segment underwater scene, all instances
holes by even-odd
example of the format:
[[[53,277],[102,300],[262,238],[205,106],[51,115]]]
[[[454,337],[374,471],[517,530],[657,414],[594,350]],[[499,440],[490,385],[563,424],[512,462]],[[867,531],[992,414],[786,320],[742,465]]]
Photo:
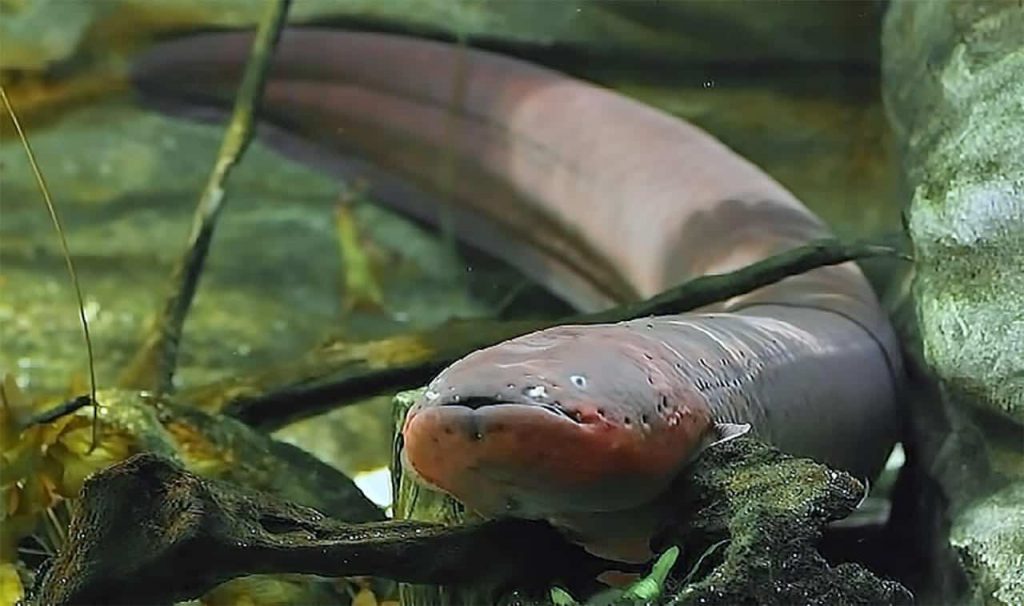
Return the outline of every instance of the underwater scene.
[[[1014,0],[0,0],[0,605],[570,605],[1024,604],[1024,10]]]

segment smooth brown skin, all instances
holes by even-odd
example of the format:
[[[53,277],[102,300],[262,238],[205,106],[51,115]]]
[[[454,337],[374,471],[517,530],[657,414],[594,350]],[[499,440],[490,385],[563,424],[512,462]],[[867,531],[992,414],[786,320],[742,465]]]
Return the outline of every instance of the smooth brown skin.
[[[284,151],[345,176],[369,176],[377,198],[418,218],[438,221],[438,197],[449,203],[459,236],[509,261],[581,309],[591,310],[659,292],[697,275],[729,271],[829,233],[823,224],[778,183],[696,127],[625,97],[547,69],[491,53],[398,36],[318,30],[285,31],[263,102],[270,117],[305,140],[274,131],[274,140]],[[630,561],[647,558],[645,540],[656,523],[659,498],[673,477],[713,436],[712,423],[747,423],[757,436],[795,454],[813,457],[869,478],[879,472],[897,436],[896,386],[901,367],[896,339],[866,280],[853,262],[808,272],[697,312],[601,326],[560,327],[521,337],[467,356],[443,372],[409,414],[404,431],[406,464],[424,481],[448,492],[483,514],[547,518],[598,553]],[[208,34],[160,45],[136,64],[136,85],[161,102],[231,97],[251,44],[250,34]]]

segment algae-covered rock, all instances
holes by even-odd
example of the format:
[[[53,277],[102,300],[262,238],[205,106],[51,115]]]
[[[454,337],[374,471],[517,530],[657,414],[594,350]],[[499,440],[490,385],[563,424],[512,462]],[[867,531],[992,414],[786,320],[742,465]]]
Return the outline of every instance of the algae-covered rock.
[[[712,559],[717,564],[693,583],[678,589],[671,604],[846,604],[851,603],[884,604],[911,603],[912,597],[908,590],[895,581],[881,579],[857,563],[845,563],[833,566],[815,549],[825,524],[845,517],[860,505],[866,487],[850,476],[810,460],[791,457],[755,440],[742,437],[703,452],[690,470],[682,476],[674,489],[679,498],[680,517],[669,534],[682,543],[688,566],[698,565],[699,557],[723,539],[728,541]]]
[[[205,477],[264,492],[330,513],[335,518],[352,522],[381,521],[385,514],[369,500],[349,478],[302,450],[276,440],[233,419],[201,412],[168,398],[156,399],[137,392],[122,390],[100,390],[96,396],[99,403],[95,449],[92,440],[92,408],[83,408],[50,422],[18,430],[11,415],[6,414],[2,462],[4,467],[0,524],[4,564],[11,564],[17,549],[27,537],[51,536],[44,545],[55,549],[67,543],[66,519],[54,512],[66,511],[68,505],[79,503],[88,478],[141,452]],[[307,577],[292,584],[283,579],[262,578],[234,585],[231,593],[237,597],[247,592],[270,595],[269,588],[290,589],[292,594],[317,591],[318,580]],[[47,401],[35,403],[9,399],[12,391],[10,382],[3,386],[3,408],[32,414]],[[0,587],[6,593],[20,593],[19,587]],[[131,554],[115,552],[114,562]],[[153,530],[160,525],[159,519],[146,528]],[[129,508],[139,503],[131,502],[122,505]],[[42,570],[33,565],[35,575]]]
[[[1024,482],[1018,481],[995,493],[982,499],[965,510],[957,519],[951,531],[950,542],[966,562],[974,580],[973,599],[986,602],[986,596],[991,596],[996,603],[1019,604],[1024,596]]]
[[[1024,604],[1022,545],[1024,541],[1024,503],[1020,498],[1024,485],[1024,220],[1024,13],[1017,2],[895,1],[887,13],[883,38],[884,97],[903,155],[905,178],[913,197],[906,216],[916,258],[914,291],[917,305],[917,325],[925,361],[938,379],[938,389],[911,401],[912,416],[907,437],[924,492],[913,497],[915,503],[933,502],[918,518],[929,517],[930,532],[925,533],[934,562],[942,563],[952,552],[962,570],[938,571],[941,585],[964,593],[967,600],[999,604]],[[966,575],[966,587],[959,587],[961,575]]]
[[[81,39],[94,21],[102,17],[112,6],[112,2],[67,2],[63,0],[11,0],[0,4],[0,67],[37,70],[47,67],[50,63],[67,58],[76,50]]]
[[[870,604],[901,604],[913,601],[910,592],[897,582],[881,579],[859,564],[845,563],[833,566],[816,550],[824,525],[847,516],[860,504],[866,487],[847,475],[810,460],[791,457],[752,439],[740,438],[706,450],[671,488],[679,515],[652,544],[660,553],[671,543],[682,546],[682,558],[673,569],[660,604],[728,604],[755,603],[764,605],[865,603]],[[452,524],[465,520],[467,515],[453,499],[425,488],[400,471],[401,436],[395,432],[395,517]],[[484,595],[494,599],[488,588],[439,588],[406,585],[402,593],[406,604],[433,603],[468,604]],[[396,428],[400,428],[406,412],[420,391],[399,393],[395,400]]]
[[[916,293],[925,355],[952,399],[989,408],[1024,423],[1024,242],[1024,79],[1024,13],[1016,2],[967,3],[954,1],[893,3],[885,25],[885,97],[896,130],[904,147],[906,176],[914,195],[907,216],[917,263]]]

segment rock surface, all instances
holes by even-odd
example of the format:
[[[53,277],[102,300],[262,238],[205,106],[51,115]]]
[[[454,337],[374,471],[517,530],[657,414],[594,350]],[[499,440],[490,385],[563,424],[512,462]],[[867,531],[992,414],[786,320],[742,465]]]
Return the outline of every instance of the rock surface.
[[[1020,154],[1024,133],[1024,13],[1015,2],[966,3],[952,2],[896,2],[886,21],[885,95],[893,123],[904,148],[907,181],[914,195],[907,217],[917,261],[917,294],[922,335],[927,360],[940,376],[950,397],[1024,421],[1024,301],[1019,294],[1024,291],[1024,155]]]
[[[1024,604],[1024,555],[1024,504],[1019,497],[1024,489],[1024,297],[1024,154],[1024,14],[1018,2],[936,2],[894,2],[887,13],[883,38],[884,98],[903,153],[907,185],[913,196],[906,218],[917,261],[914,287],[921,343],[925,361],[939,381],[940,390],[914,406],[910,438],[922,472],[949,505],[949,538],[940,532],[934,539],[936,552],[952,546],[966,574],[967,599],[1000,604]]]

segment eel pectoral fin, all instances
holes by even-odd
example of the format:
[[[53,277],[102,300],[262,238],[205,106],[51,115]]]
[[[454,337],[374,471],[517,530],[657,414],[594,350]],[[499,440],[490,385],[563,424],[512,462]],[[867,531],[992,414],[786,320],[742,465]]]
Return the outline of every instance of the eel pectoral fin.
[[[694,453],[690,460],[695,459],[708,449],[714,447],[750,433],[751,429],[751,425],[745,423],[741,424],[720,422],[715,422],[712,428],[712,431],[708,432],[702,443]]]
[[[713,438],[708,447],[714,446],[734,439],[747,434],[751,431],[751,425],[745,423],[741,424],[727,423],[715,423],[713,427]]]

